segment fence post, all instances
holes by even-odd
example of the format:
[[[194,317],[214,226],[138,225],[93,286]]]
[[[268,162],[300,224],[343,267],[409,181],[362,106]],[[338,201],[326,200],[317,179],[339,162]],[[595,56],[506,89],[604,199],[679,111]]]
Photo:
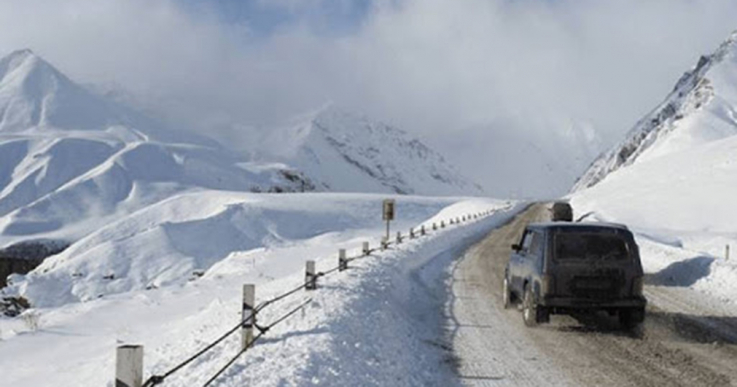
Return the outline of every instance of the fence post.
[[[141,387],[143,383],[143,346],[137,345],[123,345],[117,347],[116,354],[116,364],[115,387]]]
[[[370,253],[369,242],[363,242],[362,251],[362,252],[364,256],[368,256]]]
[[[315,268],[315,260],[307,260],[306,263],[305,287],[306,290],[315,290],[317,287],[317,278]]]
[[[425,226],[423,225],[425,224],[421,225],[421,234],[422,236],[426,235]]]
[[[253,332],[253,327],[256,322],[256,318],[254,313],[255,303],[255,284],[244,284],[243,287],[242,324],[242,334],[241,349],[244,350],[252,343],[254,337]]]
[[[433,231],[437,230],[437,228],[436,223],[433,223],[432,227]]]
[[[409,234],[410,239],[414,239],[415,237],[414,230],[415,229],[411,228],[410,227]]]
[[[346,250],[344,249],[339,249],[338,256],[339,254],[339,271],[343,271],[347,269],[348,267],[348,262],[346,256]]]
[[[453,225],[454,223],[453,218],[450,219],[450,224]]]
[[[398,231],[397,230],[396,239],[397,244],[401,244],[402,242],[402,238],[401,233],[402,232]]]
[[[441,228],[445,228],[445,222],[441,220]]]

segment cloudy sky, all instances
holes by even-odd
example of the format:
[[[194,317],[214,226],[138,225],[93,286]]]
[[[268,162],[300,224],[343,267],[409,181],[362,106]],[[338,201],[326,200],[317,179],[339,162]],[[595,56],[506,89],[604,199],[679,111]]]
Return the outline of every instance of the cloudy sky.
[[[358,110],[422,137],[470,175],[492,189],[500,176],[489,167],[488,152],[500,138],[531,139],[542,144],[576,127],[595,133],[601,144],[610,145],[665,96],[681,74],[695,64],[700,54],[710,52],[737,27],[737,0],[249,0],[1,0],[0,5],[0,55],[22,47],[30,47],[77,81],[119,88],[168,117],[216,136],[228,127],[267,127],[288,117],[332,102]]]

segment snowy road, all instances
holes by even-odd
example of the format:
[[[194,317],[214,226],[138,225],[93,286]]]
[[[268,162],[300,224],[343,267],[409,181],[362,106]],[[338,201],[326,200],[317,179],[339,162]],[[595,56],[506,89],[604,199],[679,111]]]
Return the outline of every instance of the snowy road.
[[[616,320],[605,316],[575,319],[567,316],[553,316],[550,323],[534,329],[526,328],[518,311],[502,309],[500,295],[501,283],[510,245],[520,234],[525,225],[545,214],[543,205],[534,205],[505,226],[494,231],[482,241],[467,251],[454,267],[451,287],[453,296],[449,306],[450,323],[448,327],[457,361],[458,373],[464,384],[474,386],[587,386],[592,385],[615,386],[720,386],[737,385],[737,320],[737,310],[686,287],[646,286],[645,290],[649,303],[646,320],[642,332],[633,335],[618,330]]]

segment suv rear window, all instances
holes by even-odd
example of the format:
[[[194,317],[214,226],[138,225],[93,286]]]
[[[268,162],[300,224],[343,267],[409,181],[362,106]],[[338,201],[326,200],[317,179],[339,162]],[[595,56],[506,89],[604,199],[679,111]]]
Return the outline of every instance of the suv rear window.
[[[554,240],[554,253],[555,259],[567,261],[569,260],[590,261],[620,261],[629,259],[630,257],[627,241],[622,237],[613,233],[579,232],[563,231],[556,234]]]

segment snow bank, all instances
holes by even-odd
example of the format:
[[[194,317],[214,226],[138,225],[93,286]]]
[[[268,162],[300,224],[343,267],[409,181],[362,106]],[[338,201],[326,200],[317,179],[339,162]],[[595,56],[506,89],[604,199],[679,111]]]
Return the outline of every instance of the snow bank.
[[[29,299],[35,307],[58,306],[69,302],[86,301],[111,294],[184,283],[196,272],[206,272],[217,263],[220,271],[233,265],[223,262],[234,254],[260,249],[276,249],[321,235],[325,237],[331,233],[369,229],[380,224],[381,197],[373,195],[329,194],[286,194],[274,195],[213,191],[205,191],[174,196],[107,225],[79,240],[62,253],[48,259],[29,275],[13,277],[13,285],[6,292],[19,294]],[[397,210],[404,228],[426,218],[457,199],[402,197],[397,199]],[[482,201],[461,206],[465,210],[483,207]]]
[[[35,385],[88,386],[111,386],[115,347],[118,342],[146,344],[146,374],[162,373],[238,322],[240,315],[240,290],[243,283],[257,283],[257,303],[302,283],[305,259],[316,259],[320,272],[336,266],[338,248],[349,248],[349,255],[356,255],[364,239],[376,246],[383,230],[380,220],[380,196],[368,195],[314,195],[270,196],[259,205],[259,195],[250,195],[247,205],[269,214],[282,213],[289,222],[297,221],[294,229],[269,235],[313,236],[282,241],[247,251],[234,252],[214,265],[204,277],[182,284],[116,294],[93,300],[37,310],[40,314],[41,330],[30,333],[19,319],[0,319],[0,361],[4,366],[3,380],[11,385]],[[309,297],[313,300],[305,309],[271,331],[248,354],[223,375],[217,386],[263,385],[408,385],[455,384],[442,329],[444,289],[438,286],[455,254],[483,235],[512,213],[500,213],[490,218],[446,228],[421,239],[409,240],[396,248],[350,263],[350,270],[319,279],[320,290],[302,293],[264,310],[258,317],[263,324],[272,321]],[[484,200],[401,198],[397,200],[398,227],[404,232],[442,211],[449,217],[463,216],[467,210],[509,209],[508,202]],[[239,339],[236,335],[167,381],[170,386],[200,385],[237,351]],[[344,222],[356,223],[337,233],[320,219],[340,213]],[[312,212],[288,214],[289,207],[309,208]],[[43,373],[27,364],[44,364]],[[282,221],[271,229],[281,232]],[[232,201],[244,200],[236,194]],[[167,206],[176,214],[178,208]],[[264,215],[263,223],[272,217]]]

